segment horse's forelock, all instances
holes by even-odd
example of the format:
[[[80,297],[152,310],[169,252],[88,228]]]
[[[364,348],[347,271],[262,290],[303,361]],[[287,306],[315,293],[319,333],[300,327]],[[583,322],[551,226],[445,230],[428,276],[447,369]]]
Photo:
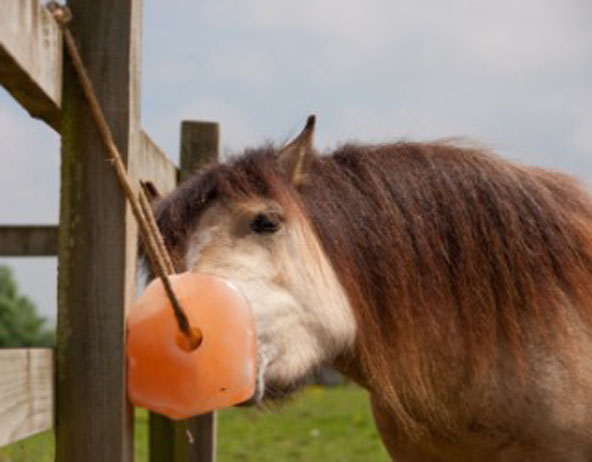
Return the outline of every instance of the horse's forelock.
[[[156,219],[168,249],[172,253],[174,260],[181,261],[190,234],[197,224],[201,215],[214,201],[261,199],[275,199],[290,209],[290,204],[294,203],[289,184],[283,179],[278,167],[276,150],[271,145],[260,149],[249,150],[243,155],[223,164],[215,164],[188,179],[177,189],[158,203],[156,209]]]

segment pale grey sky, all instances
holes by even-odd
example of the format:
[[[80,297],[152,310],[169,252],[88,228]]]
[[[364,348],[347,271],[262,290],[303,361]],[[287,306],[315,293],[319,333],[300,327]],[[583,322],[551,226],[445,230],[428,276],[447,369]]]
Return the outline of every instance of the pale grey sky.
[[[347,140],[378,142],[401,138],[426,139],[454,136],[466,136],[492,148],[511,159],[568,171],[592,185],[592,3],[588,0],[367,0],[363,1],[343,0],[179,0],[168,2],[145,0],[142,119],[145,128],[176,162],[180,119],[220,120],[226,153],[271,139],[279,142],[297,133],[309,112],[318,114],[318,147],[328,149]],[[0,148],[1,168],[0,223],[56,223],[58,214],[59,138],[40,122],[33,121],[2,91],[0,98]],[[56,264],[54,259],[4,260],[15,267],[20,284],[48,317],[55,317],[55,286]]]

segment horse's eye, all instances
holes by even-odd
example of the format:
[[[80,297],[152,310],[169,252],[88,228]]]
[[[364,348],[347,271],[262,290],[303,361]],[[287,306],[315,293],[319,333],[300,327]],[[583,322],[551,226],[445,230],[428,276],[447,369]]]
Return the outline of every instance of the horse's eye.
[[[260,213],[255,216],[253,220],[250,224],[250,229],[254,232],[260,234],[268,234],[276,232],[279,228],[279,217],[262,213]]]

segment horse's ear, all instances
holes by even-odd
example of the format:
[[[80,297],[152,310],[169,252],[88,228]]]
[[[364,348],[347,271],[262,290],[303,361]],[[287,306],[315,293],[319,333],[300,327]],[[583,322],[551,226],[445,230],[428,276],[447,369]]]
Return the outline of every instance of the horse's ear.
[[[144,181],[145,180],[140,180],[140,185],[149,201],[153,207],[159,199],[160,200],[162,196],[157,187],[152,182],[148,180]]]
[[[285,176],[291,183],[296,184],[302,183],[306,178],[309,166],[314,154],[314,141],[315,115],[310,115],[302,132],[293,140],[280,150],[279,157],[279,164]]]

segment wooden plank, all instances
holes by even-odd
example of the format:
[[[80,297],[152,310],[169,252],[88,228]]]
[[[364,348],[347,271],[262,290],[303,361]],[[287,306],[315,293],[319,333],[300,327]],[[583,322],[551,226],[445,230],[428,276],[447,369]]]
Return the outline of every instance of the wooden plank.
[[[143,129],[140,133],[140,146],[138,155],[136,160],[139,179],[152,181],[159,191],[164,194],[173,190],[177,183],[178,169],[149,136]]]
[[[215,462],[217,449],[217,415],[215,411],[204,415],[198,416],[188,420],[186,424],[186,431],[190,432],[194,440],[192,444],[186,439],[183,440],[186,448],[186,462]]]
[[[126,396],[125,343],[125,311],[134,298],[137,229],[131,213],[105,155],[105,149],[92,120],[69,60],[65,58],[62,116],[61,210],[59,240],[57,371],[56,462],[116,462],[133,461],[133,413]],[[139,103],[140,89],[139,70],[142,0],[69,0],[73,16],[71,27],[108,123],[133,180],[137,184],[137,163],[130,159],[139,153]]]
[[[181,125],[180,166],[180,177],[181,181],[185,180],[187,177],[203,168],[208,164],[218,160],[220,149],[220,126],[217,122],[195,121],[183,121]]]
[[[61,33],[50,13],[40,5],[39,0],[0,0],[0,82],[25,109],[34,117],[42,119],[59,132],[62,83],[62,44]]]
[[[150,462],[216,462],[216,412],[191,418],[184,422],[174,422],[156,414],[150,414]],[[181,139],[180,178],[184,179],[206,165],[218,159],[220,150],[220,128],[218,123],[206,122],[184,121],[181,127]],[[188,432],[194,442],[189,441]]]
[[[54,225],[48,226],[0,226],[0,256],[57,256],[58,227]]]
[[[149,462],[178,462],[180,459],[175,454],[176,443],[177,439],[175,423],[163,416],[150,411],[149,418]]]
[[[181,130],[180,157],[180,164],[181,180],[185,179],[192,174],[198,171],[207,165],[218,160],[220,153],[220,127],[218,123],[213,122],[183,121]],[[180,440],[185,444],[185,458],[183,462],[216,462],[216,433],[217,417],[215,412],[191,418],[186,423],[186,430],[193,435],[194,441],[191,445],[186,438]]]
[[[178,174],[178,169],[168,158],[164,153],[146,133],[142,130],[140,140],[140,147],[139,164],[138,168],[141,180],[148,180],[152,181],[161,194],[165,194],[173,190],[177,184]],[[175,440],[174,427],[170,425],[170,421],[164,417],[154,413],[150,413],[149,422],[151,434],[159,435],[159,437],[148,439],[150,460],[169,461],[173,460],[169,456],[175,452]]]
[[[0,447],[10,444],[35,434],[52,428],[54,419],[53,353],[52,349],[1,349],[0,354]]]

